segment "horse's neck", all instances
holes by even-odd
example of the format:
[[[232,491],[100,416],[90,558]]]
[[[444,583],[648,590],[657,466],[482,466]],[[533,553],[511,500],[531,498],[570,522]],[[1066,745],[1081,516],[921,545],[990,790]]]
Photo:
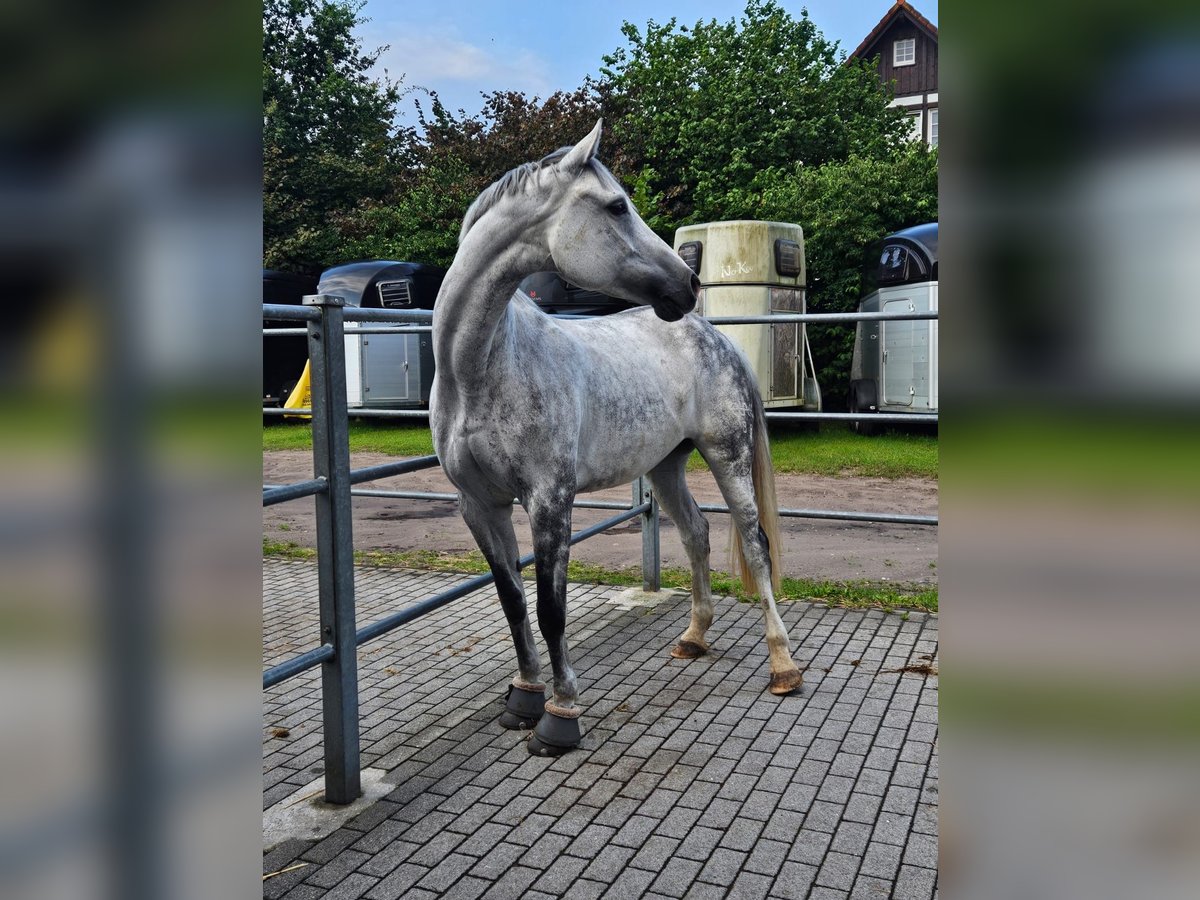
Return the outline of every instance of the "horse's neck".
[[[531,273],[549,268],[552,264],[544,247],[524,230],[486,227],[492,223],[481,220],[466,236],[446,276],[436,304],[434,346],[437,370],[447,379],[469,383],[475,374],[484,370],[495,351],[504,345],[502,334],[508,323],[508,306],[522,279]]]

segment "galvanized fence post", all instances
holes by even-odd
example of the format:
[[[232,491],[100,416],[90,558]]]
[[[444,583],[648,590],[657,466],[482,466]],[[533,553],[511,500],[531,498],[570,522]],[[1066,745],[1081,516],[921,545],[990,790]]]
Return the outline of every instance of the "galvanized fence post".
[[[661,567],[659,521],[659,507],[648,480],[643,475],[633,482],[633,505],[637,506],[648,503],[650,507],[641,515],[642,541],[642,550],[643,590],[647,592],[658,592],[661,587]]]
[[[349,455],[343,312],[344,300],[333,295],[305,296],[303,304],[320,309],[321,321],[308,323],[308,340],[311,368],[314,474],[326,480],[327,490],[315,496],[317,533],[321,643],[333,645],[334,657],[322,663],[322,691],[325,763],[325,798],[328,803],[349,804],[361,794],[357,659]]]

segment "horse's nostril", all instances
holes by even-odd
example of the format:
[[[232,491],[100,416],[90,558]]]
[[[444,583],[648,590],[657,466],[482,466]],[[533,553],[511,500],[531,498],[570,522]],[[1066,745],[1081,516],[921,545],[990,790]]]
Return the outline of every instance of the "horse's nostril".
[[[690,279],[690,285],[691,291],[694,297],[698,298],[701,286],[701,282],[696,274],[692,272]]]

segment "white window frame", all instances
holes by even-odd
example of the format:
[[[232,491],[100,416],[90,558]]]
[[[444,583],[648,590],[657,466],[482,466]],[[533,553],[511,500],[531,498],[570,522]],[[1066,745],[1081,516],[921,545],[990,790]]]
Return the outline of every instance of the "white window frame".
[[[939,107],[934,107],[928,111],[928,125],[927,130],[928,138],[928,142],[931,147],[938,147],[938,113]]]
[[[911,130],[910,139],[914,141],[921,141],[925,138],[922,132],[922,112],[918,111],[907,115],[910,125]]]
[[[893,65],[897,67],[915,65],[915,38],[904,39],[896,40],[893,45]],[[902,59],[901,52],[902,48],[908,52]]]

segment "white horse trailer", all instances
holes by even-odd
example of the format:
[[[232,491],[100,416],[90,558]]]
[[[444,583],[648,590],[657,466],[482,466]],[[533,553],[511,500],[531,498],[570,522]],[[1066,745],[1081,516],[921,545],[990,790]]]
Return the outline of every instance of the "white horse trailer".
[[[725,316],[764,316],[806,312],[804,240],[802,228],[796,224],[743,220],[700,224],[678,228],[675,235],[674,248],[700,278],[702,289],[696,312],[707,318]],[[804,323],[718,325],[747,356],[756,374],[765,408],[800,407],[819,412],[822,403]]]
[[[932,413],[938,412],[938,320],[904,320],[863,322],[858,324],[853,354],[848,404],[851,412]],[[889,236],[868,250],[860,312],[925,312],[938,310],[938,226],[937,222],[906,229]]]
[[[346,334],[345,340],[347,403],[350,408],[420,408],[428,405],[434,366],[431,334],[427,333],[401,333],[394,334]],[[395,309],[431,310],[445,273],[440,267],[392,260],[370,260],[341,265],[325,270],[319,279],[318,293],[340,296],[348,306]]]

